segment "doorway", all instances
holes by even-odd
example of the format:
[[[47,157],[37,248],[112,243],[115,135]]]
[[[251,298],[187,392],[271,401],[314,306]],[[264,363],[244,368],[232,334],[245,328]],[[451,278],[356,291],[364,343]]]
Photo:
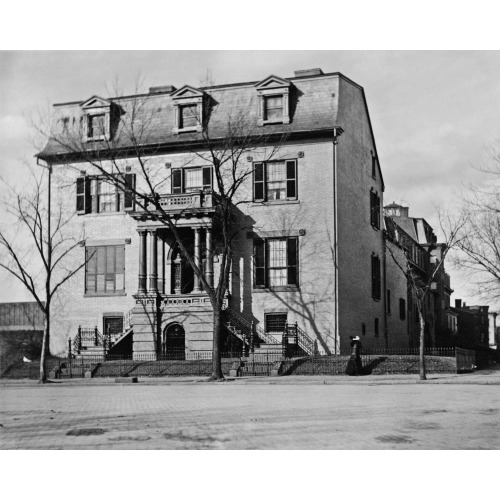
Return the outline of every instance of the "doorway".
[[[173,323],[165,328],[163,335],[162,354],[170,359],[185,359],[185,329],[178,323]]]

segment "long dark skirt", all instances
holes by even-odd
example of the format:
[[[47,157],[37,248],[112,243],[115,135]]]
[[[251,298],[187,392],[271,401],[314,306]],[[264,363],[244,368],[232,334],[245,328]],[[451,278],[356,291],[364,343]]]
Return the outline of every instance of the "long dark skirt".
[[[350,376],[355,376],[362,375],[362,371],[363,371],[361,359],[360,357],[352,356],[351,356],[349,360],[346,368],[345,373]]]

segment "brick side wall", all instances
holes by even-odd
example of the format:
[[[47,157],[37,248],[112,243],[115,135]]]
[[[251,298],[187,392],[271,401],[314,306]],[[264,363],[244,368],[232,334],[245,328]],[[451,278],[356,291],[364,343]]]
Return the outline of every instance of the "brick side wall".
[[[380,302],[372,299],[371,276],[371,256],[373,252],[383,261],[383,221],[379,230],[373,228],[370,221],[370,187],[379,193],[383,207],[382,180],[378,171],[375,178],[372,177],[372,154],[375,150],[369,124],[367,112],[360,89],[340,79],[340,90],[339,122],[344,130],[338,141],[338,198],[339,252],[339,323],[341,347],[345,349],[349,346],[349,336],[362,335],[362,324],[366,324],[366,335],[361,339],[365,347],[378,348],[385,347],[385,286],[382,272],[382,296]],[[375,336],[375,318],[379,318],[379,337]]]

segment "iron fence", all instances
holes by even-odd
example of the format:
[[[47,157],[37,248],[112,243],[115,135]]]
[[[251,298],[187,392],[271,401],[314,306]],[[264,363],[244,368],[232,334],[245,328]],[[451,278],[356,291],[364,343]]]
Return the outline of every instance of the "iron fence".
[[[264,352],[251,354],[247,357],[241,359],[240,374],[242,376],[268,376],[279,373],[280,366],[283,360],[283,350],[277,350],[273,351],[267,350]]]
[[[50,378],[117,377],[129,376],[152,377],[211,376],[212,372],[212,351],[192,351],[178,350],[159,355],[152,353],[135,354],[130,356],[116,355],[85,355],[66,357],[50,357],[47,361],[47,370]],[[239,376],[302,375],[344,375],[350,357],[349,353],[308,356],[285,357],[282,349],[276,350],[259,350],[245,357],[239,352],[222,352],[222,369],[225,376],[229,375],[232,370],[236,370]],[[361,358],[364,374],[417,374],[419,370],[419,350],[415,349],[367,349],[362,351]],[[426,358],[426,368],[429,373],[445,373],[462,372],[474,365],[474,358],[469,357],[475,352],[456,348],[427,348],[425,352]],[[16,362],[7,367],[2,374],[2,378],[39,378],[40,360],[34,360],[30,363]]]
[[[108,377],[125,377],[129,376],[152,377],[161,377],[170,376],[174,377],[191,376],[209,376],[213,373],[212,364],[212,351],[204,351],[187,352],[182,351],[174,352],[158,355],[151,353],[136,354],[132,356],[115,356],[111,355],[83,356],[67,358],[60,358],[52,373],[55,378]],[[224,374],[228,375],[234,361],[239,360],[240,353],[222,353],[222,369]]]

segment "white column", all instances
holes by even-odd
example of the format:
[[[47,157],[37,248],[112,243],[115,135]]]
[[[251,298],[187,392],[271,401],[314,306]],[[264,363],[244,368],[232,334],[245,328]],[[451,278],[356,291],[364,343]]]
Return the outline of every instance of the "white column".
[[[200,238],[201,228],[194,228],[194,260],[197,267],[201,270],[201,243]],[[194,284],[193,293],[201,293],[200,281],[196,273],[194,276]]]

